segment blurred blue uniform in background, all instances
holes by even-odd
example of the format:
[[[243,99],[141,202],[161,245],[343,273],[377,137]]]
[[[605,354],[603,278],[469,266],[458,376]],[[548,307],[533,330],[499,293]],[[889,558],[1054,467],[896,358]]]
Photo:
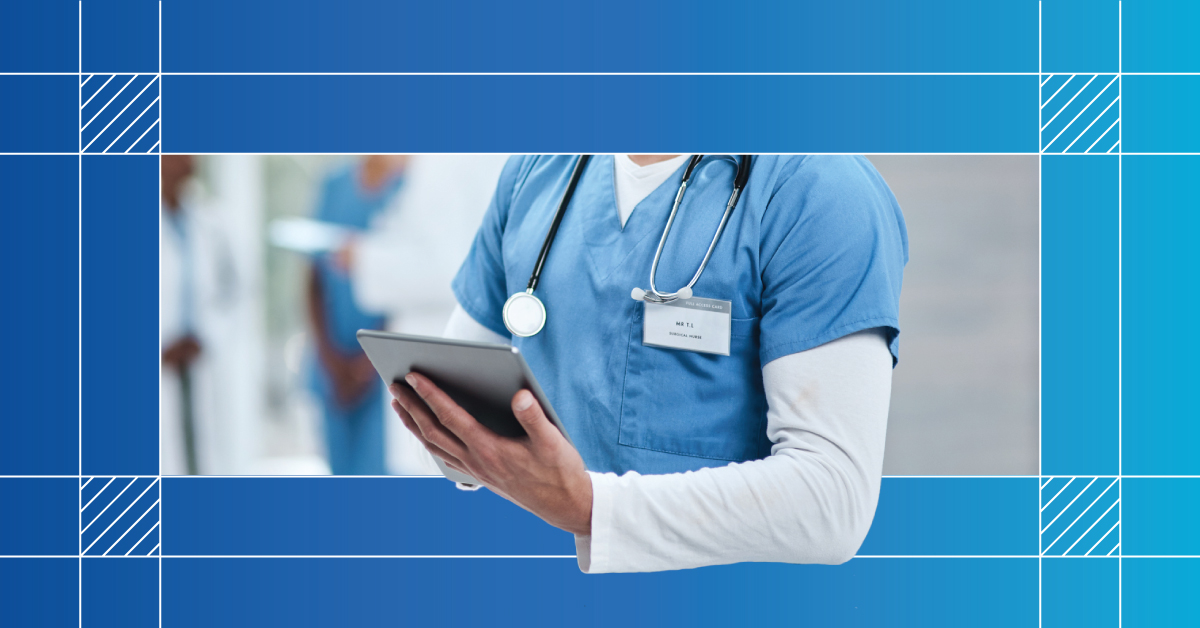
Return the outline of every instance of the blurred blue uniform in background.
[[[355,302],[349,277],[336,263],[333,255],[322,255],[314,259],[315,302],[310,307],[320,308],[320,312],[314,312],[314,325],[322,325],[317,337],[318,358],[312,363],[310,382],[323,408],[326,441],[331,470],[334,475],[381,475],[386,473],[382,383],[366,361],[356,338],[357,329],[382,329],[385,317],[363,311]],[[363,170],[364,162],[338,169],[329,175],[323,185],[314,219],[365,231],[371,219],[393,199],[402,182],[398,172],[392,173],[372,190],[364,184]],[[334,360],[356,368],[361,382],[351,399],[338,399],[337,376],[329,364]]]

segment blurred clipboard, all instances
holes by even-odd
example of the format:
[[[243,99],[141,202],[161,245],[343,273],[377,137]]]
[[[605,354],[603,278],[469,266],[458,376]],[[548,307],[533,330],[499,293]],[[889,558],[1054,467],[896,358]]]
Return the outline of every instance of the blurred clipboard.
[[[308,255],[315,255],[338,250],[360,231],[341,225],[305,218],[282,218],[273,220],[268,224],[268,240],[272,246]]]

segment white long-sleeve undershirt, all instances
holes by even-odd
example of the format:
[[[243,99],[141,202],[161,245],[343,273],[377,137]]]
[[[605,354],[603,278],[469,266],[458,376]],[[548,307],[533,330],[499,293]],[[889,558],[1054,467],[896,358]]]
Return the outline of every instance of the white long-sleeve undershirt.
[[[809,350],[776,359],[763,367],[764,387],[769,406],[767,436],[774,443],[771,455],[764,459],[682,473],[657,475],[590,473],[593,491],[592,535],[575,537],[580,570],[589,573],[655,571],[752,561],[837,564],[850,559],[860,546],[873,518],[880,488],[893,361],[882,329],[863,330]],[[472,319],[460,306],[456,308],[445,330],[445,337],[490,342],[510,342]]]

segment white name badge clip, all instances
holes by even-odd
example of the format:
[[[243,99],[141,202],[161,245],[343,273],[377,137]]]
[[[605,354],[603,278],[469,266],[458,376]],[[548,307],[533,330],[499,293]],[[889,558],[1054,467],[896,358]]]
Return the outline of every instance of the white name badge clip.
[[[728,356],[730,352],[731,323],[732,305],[730,301],[694,297],[687,299],[680,299],[667,303],[644,302],[643,345],[723,355]]]

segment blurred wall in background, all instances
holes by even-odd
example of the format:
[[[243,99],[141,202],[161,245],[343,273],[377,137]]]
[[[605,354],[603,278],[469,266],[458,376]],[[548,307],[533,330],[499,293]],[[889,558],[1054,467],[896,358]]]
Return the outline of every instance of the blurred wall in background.
[[[1038,474],[1039,424],[1039,178],[1037,156],[891,156],[868,156],[887,181],[903,209],[910,240],[910,260],[905,272],[901,300],[900,362],[894,372],[884,469],[885,475],[1034,475]]]

